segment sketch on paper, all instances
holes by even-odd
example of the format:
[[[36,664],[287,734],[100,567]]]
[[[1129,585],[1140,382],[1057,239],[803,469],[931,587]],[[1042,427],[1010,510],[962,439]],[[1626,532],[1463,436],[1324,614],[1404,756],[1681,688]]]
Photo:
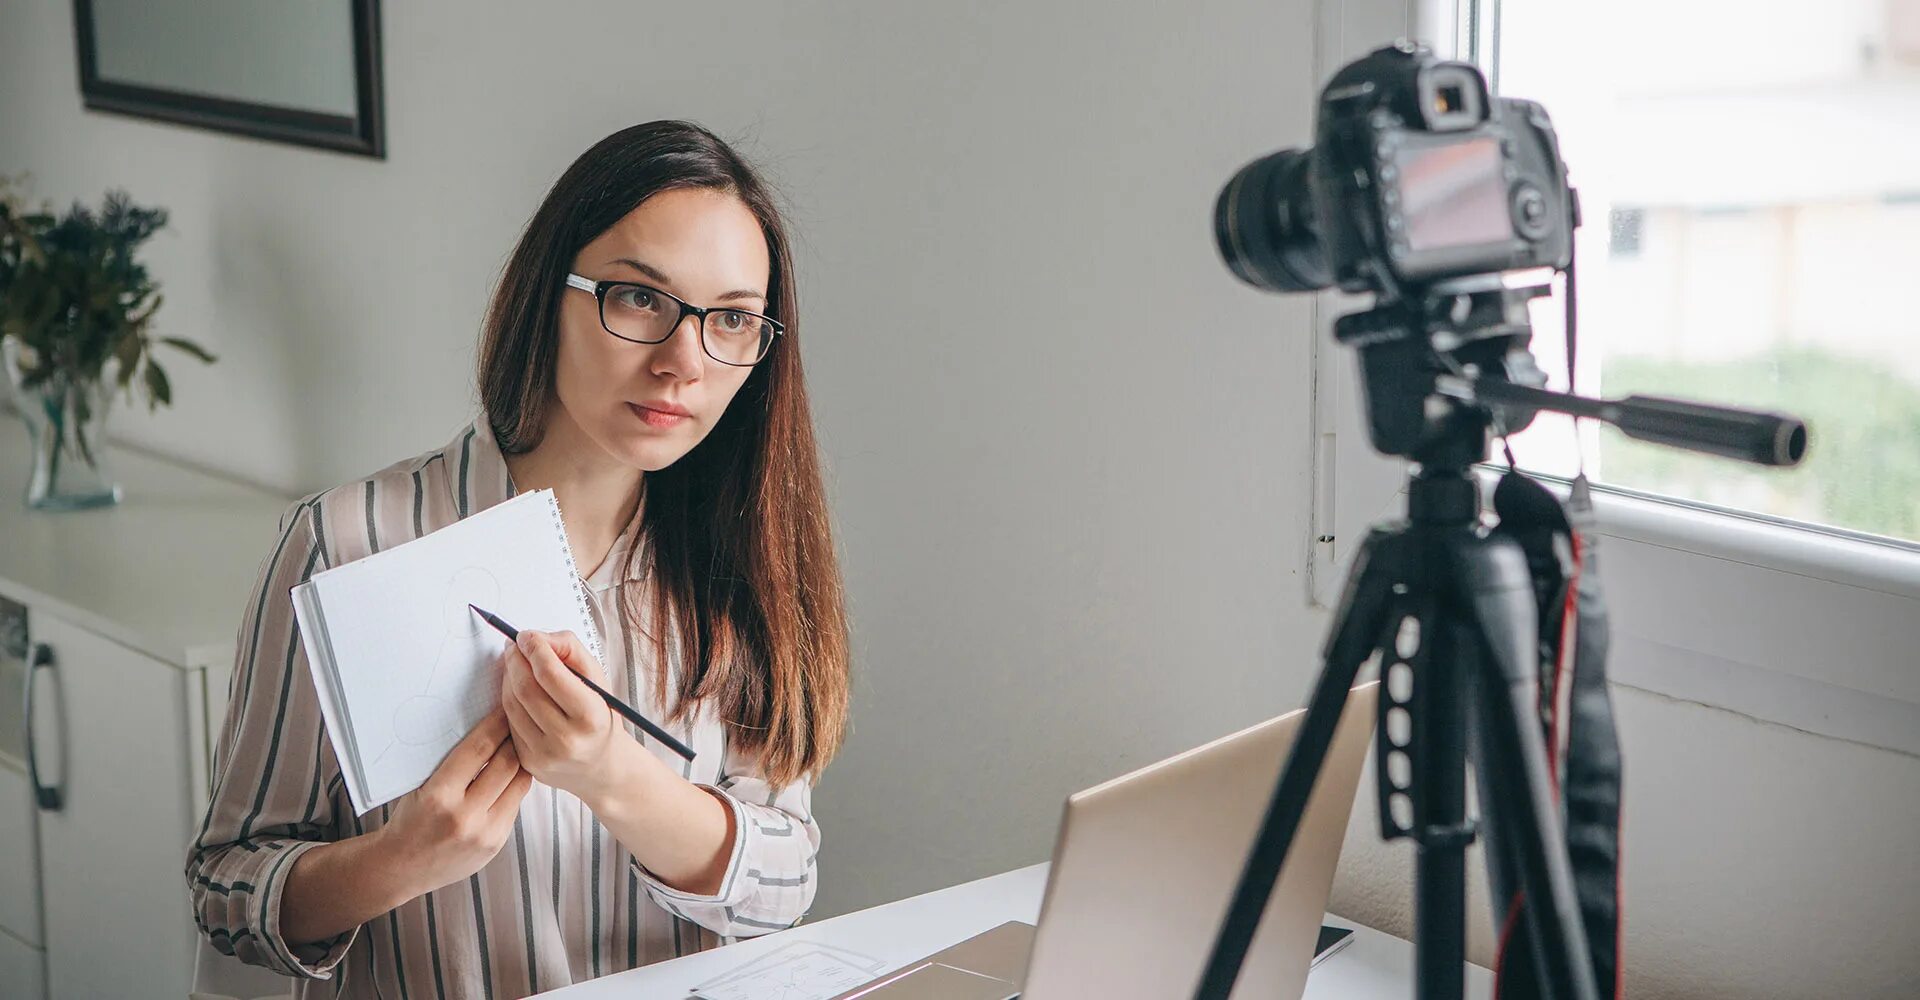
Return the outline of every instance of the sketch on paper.
[[[501,584],[492,572],[484,567],[470,566],[458,570],[447,582],[438,618],[443,631],[436,655],[418,692],[401,700],[393,711],[392,739],[375,759],[376,763],[396,746],[422,747],[460,739],[490,707],[496,690],[492,684],[471,685],[466,691],[453,690],[440,683],[444,676],[465,677],[465,672],[451,669],[452,662],[471,663],[490,656],[503,639],[470,610],[469,604],[490,608],[500,607]],[[492,672],[482,672],[484,677],[493,678]]]

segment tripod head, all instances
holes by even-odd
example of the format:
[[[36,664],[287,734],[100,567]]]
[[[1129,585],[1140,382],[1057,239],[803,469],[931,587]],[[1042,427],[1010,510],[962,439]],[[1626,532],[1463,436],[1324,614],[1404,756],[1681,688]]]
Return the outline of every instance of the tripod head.
[[[1514,434],[1528,426],[1542,409],[1602,420],[1634,438],[1762,465],[1791,466],[1803,460],[1809,440],[1804,422],[1790,415],[1640,395],[1610,400],[1546,390],[1545,377],[1532,355],[1528,302],[1551,291],[1547,285],[1506,288],[1495,275],[1439,284],[1336,319],[1335,340],[1358,349],[1371,443],[1383,454],[1407,457],[1427,468],[1463,468],[1485,458],[1490,436]]]

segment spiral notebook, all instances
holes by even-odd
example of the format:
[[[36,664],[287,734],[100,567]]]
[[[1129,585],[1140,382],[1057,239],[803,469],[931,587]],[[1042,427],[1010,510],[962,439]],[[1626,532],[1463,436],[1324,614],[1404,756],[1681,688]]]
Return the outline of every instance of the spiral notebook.
[[[317,574],[292,590],[292,599],[326,726],[357,816],[422,785],[454,745],[499,704],[499,660],[508,640],[471,612],[469,603],[488,610],[519,627],[545,631],[572,630],[603,663],[600,640],[552,490],[529,491],[405,544]]]

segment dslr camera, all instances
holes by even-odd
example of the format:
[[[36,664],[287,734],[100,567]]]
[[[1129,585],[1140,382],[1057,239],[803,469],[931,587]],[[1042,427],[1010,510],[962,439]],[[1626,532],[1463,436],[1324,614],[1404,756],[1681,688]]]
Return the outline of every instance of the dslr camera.
[[[1429,290],[1443,294],[1456,279],[1538,267],[1566,268],[1570,261],[1578,208],[1548,115],[1537,102],[1490,96],[1483,75],[1469,63],[1436,59],[1426,47],[1404,41],[1375,51],[1339,70],[1319,95],[1314,148],[1279,151],[1248,164],[1222,190],[1215,207],[1216,240],[1230,269],[1245,282],[1271,291],[1312,291],[1335,285],[1345,292],[1379,292],[1384,302],[1421,299]]]

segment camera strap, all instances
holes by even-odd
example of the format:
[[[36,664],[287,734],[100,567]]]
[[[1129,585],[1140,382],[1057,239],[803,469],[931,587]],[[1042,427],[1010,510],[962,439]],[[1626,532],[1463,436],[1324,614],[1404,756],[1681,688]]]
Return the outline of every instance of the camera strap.
[[[1540,640],[1540,717],[1583,924],[1601,997],[1621,996],[1620,963],[1619,847],[1622,763],[1605,668],[1609,628],[1599,583],[1591,491],[1584,475],[1575,479],[1569,501],[1564,505],[1540,483],[1514,470],[1504,474],[1493,496],[1499,531],[1515,540],[1525,554],[1534,581]],[[1523,909],[1527,904],[1512,874],[1494,866],[1494,898],[1506,900],[1495,970],[1497,1000],[1538,997],[1538,978]]]

